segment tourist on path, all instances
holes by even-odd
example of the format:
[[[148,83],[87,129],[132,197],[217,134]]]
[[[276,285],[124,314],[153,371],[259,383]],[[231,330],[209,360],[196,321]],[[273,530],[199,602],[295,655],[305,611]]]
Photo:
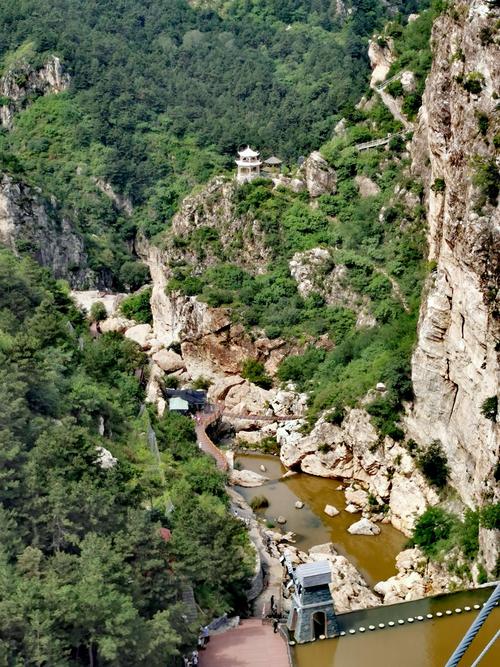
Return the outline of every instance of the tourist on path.
[[[273,629],[274,633],[277,633],[278,631],[278,623],[279,625],[278,619],[275,618],[273,621]]]

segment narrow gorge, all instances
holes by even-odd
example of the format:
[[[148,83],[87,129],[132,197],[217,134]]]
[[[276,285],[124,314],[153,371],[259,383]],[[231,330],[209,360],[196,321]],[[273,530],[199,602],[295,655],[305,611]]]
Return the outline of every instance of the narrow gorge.
[[[333,608],[364,632],[372,608],[383,628],[398,621],[391,605],[410,604],[411,622],[441,608],[439,595],[457,594],[459,612],[481,602],[500,574],[499,280],[500,8],[495,0],[359,0],[277,3],[260,1],[125,3],[121,15],[114,3],[95,11],[87,1],[51,3],[22,0],[20,8],[0,10],[0,367],[5,408],[0,408],[0,533],[0,659],[44,665],[190,665],[207,632],[237,626],[240,618],[276,620],[291,646],[301,642],[293,610],[298,591],[293,573],[309,565],[328,575]],[[331,665],[332,648],[293,652],[295,665]],[[324,629],[311,628],[311,640],[349,634],[345,619],[330,636],[325,616]],[[41,617],[42,636],[37,640],[30,609]],[[214,666],[208,649],[200,664]],[[34,10],[42,27],[30,29]],[[447,652],[435,647],[434,664]],[[56,620],[65,608],[67,628]]]

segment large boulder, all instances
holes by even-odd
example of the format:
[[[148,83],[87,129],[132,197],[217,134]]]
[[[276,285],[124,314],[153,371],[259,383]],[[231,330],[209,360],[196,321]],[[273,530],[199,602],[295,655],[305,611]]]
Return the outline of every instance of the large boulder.
[[[324,513],[331,517],[333,517],[339,514],[339,510],[333,506],[328,504],[327,504],[324,509]]]
[[[102,333],[115,332],[123,333],[124,332],[135,325],[135,322],[126,318],[118,316],[112,316],[102,321],[99,325],[100,330]]]
[[[230,483],[234,485],[245,487],[256,487],[261,486],[268,481],[268,478],[256,472],[248,470],[239,470],[233,469],[230,473]]]
[[[380,534],[380,528],[375,524],[364,517],[357,522],[348,527],[348,532],[354,535],[372,536]]]
[[[315,197],[325,194],[332,194],[336,192],[336,187],[337,177],[336,173],[318,151],[313,151],[306,159],[300,168],[299,172],[299,176],[305,180],[306,186],[310,196]]]
[[[151,342],[153,334],[151,324],[138,324],[125,331],[125,337],[135,342],[143,349],[147,349],[151,346]]]
[[[168,373],[172,373],[176,371],[185,369],[185,364],[181,356],[172,350],[161,349],[152,356],[154,362],[164,371]]]

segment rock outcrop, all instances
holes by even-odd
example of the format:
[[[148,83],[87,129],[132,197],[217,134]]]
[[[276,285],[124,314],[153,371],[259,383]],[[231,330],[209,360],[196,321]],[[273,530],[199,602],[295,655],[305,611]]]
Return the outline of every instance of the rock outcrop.
[[[239,187],[236,182],[220,176],[214,178],[199,191],[185,198],[173,219],[170,231],[165,237],[164,264],[169,277],[171,276],[171,267],[178,261],[191,264],[199,271],[220,262],[221,254],[225,253],[237,258],[237,263],[253,273],[259,272],[271,258],[271,254],[265,243],[264,234],[261,223],[250,215],[238,211],[236,194]]]
[[[375,592],[383,597],[384,604],[393,604],[450,592],[454,590],[467,588],[471,583],[451,572],[462,560],[460,554],[455,550],[446,554],[443,562],[430,561],[419,548],[411,548],[400,552],[396,558],[396,564],[397,574],[385,581],[377,583],[374,588]]]
[[[484,0],[474,0],[470,3],[456,2],[454,8],[437,19],[433,31],[434,60],[426,87],[412,148],[413,170],[425,183],[428,224],[429,258],[436,266],[428,280],[420,315],[417,346],[411,363],[415,402],[407,421],[408,432],[417,442],[425,445],[434,440],[440,440],[449,462],[451,482],[466,505],[476,507],[499,498],[500,490],[494,476],[499,454],[499,425],[482,414],[481,407],[485,399],[497,395],[499,374],[498,349],[500,330],[497,305],[500,249],[500,218],[495,191],[486,194],[480,176],[487,169],[498,178],[493,138],[498,129],[495,119],[500,78],[498,38],[487,40],[480,37],[499,24],[500,10]],[[495,562],[495,554],[483,552],[484,561]],[[466,82],[473,79],[479,82],[472,93]],[[483,131],[477,124],[483,118]]]
[[[309,435],[303,436],[300,432],[300,423],[286,422],[277,428],[277,438],[281,446],[280,460],[286,467],[323,477],[340,478],[350,481],[353,486],[346,490],[346,501],[354,512],[362,511],[378,520],[390,520],[393,525],[407,535],[411,533],[416,518],[429,506],[438,502],[438,496],[428,485],[405,447],[386,437],[382,442],[364,409],[351,409],[340,426],[329,423],[324,418],[320,418]]]
[[[387,75],[394,60],[393,48],[393,44],[391,39],[380,38],[379,40],[376,39],[370,40],[369,45],[368,54],[372,68],[372,73],[370,83],[371,87],[373,87],[385,80]]]
[[[330,251],[325,248],[318,247],[305,251],[295,253],[289,262],[290,274],[296,280],[299,293],[305,298],[313,293],[321,295],[327,304],[334,306],[342,306],[354,310],[357,314],[356,326],[360,327],[375,326],[376,320],[370,312],[370,300],[354,291],[346,282],[347,268],[341,264],[335,264]]]
[[[7,128],[11,127],[15,112],[20,109],[36,97],[50,93],[56,94],[67,90],[70,84],[70,76],[64,72],[59,58],[55,56],[50,56],[41,68],[36,69],[26,60],[21,57],[8,69],[0,79],[0,96],[8,102],[0,106],[0,124]]]
[[[305,180],[305,184],[310,196],[314,198],[324,194],[332,194],[336,192],[336,185],[337,177],[334,169],[330,167],[319,151],[313,151],[306,159],[300,168],[298,174],[299,179]]]
[[[41,197],[40,193],[22,182],[6,174],[0,176],[0,242],[15,253],[26,251],[34,257],[41,265],[51,269],[56,278],[65,278],[73,286],[79,288],[91,286],[96,283],[96,276],[87,266],[87,260],[83,240],[68,220],[51,204]]]

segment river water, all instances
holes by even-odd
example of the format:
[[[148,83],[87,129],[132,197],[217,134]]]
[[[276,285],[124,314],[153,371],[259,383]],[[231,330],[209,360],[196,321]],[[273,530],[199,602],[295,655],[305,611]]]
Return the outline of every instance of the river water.
[[[352,618],[352,627],[357,630],[355,635],[315,642],[295,647],[294,652],[295,667],[405,667],[443,667],[479,611],[473,609],[473,605],[483,603],[492,592],[491,588],[448,595],[419,602],[420,606],[419,612],[425,620],[408,623],[408,614],[415,614],[410,604],[395,605],[381,609],[387,618],[403,617],[406,624],[387,627],[369,632],[367,623],[361,618]],[[459,667],[470,667],[500,626],[500,611],[497,607],[492,613],[461,662]],[[500,640],[481,661],[480,667],[500,667]],[[425,613],[433,613],[433,620],[426,620]],[[464,606],[472,606],[471,612],[462,611]],[[444,614],[440,619],[434,615],[439,610]],[[452,616],[446,616],[446,610],[453,610]],[[359,627],[367,627],[364,633],[359,633]],[[461,614],[454,612],[457,608],[462,610]],[[366,615],[371,620],[369,611]]]
[[[332,542],[338,552],[347,557],[364,576],[368,584],[372,585],[395,574],[395,557],[404,548],[407,538],[390,525],[380,525],[381,533],[377,536],[355,536],[347,532],[347,527],[358,520],[361,515],[344,512],[345,503],[344,492],[337,490],[342,481],[322,478],[299,473],[285,480],[278,480],[286,471],[277,457],[261,455],[241,455],[235,459],[242,467],[264,474],[272,480],[277,480],[256,488],[237,488],[249,503],[253,497],[264,495],[269,501],[269,507],[256,514],[274,522],[280,514],[288,519],[283,531],[293,531],[296,535],[296,546],[304,550],[318,544]],[[330,504],[340,510],[340,514],[332,518],[326,515],[323,510],[326,504]],[[298,510],[293,506],[298,499],[305,503],[305,508]],[[261,472],[260,465],[265,465],[266,473]]]
[[[475,591],[454,594],[403,605],[378,608],[376,612],[355,612],[341,616],[347,636],[298,646],[294,650],[295,667],[403,667],[443,667],[457,644],[473,620],[477,611],[464,611],[447,616],[444,611],[483,603],[491,591],[485,588]],[[295,532],[298,547],[305,550],[314,545],[330,542],[360,570],[370,585],[395,574],[395,557],[404,547],[406,538],[391,526],[381,525],[381,535],[373,537],[354,536],[347,533],[347,527],[361,516],[344,512],[345,502],[343,491],[337,490],[342,480],[332,480],[300,474],[284,480],[278,480],[286,470],[275,456],[253,455],[239,455],[236,459],[242,467],[267,475],[272,481],[259,488],[237,488],[248,501],[258,495],[264,495],[269,501],[269,507],[256,513],[273,522],[280,514],[288,519],[282,530]],[[459,667],[469,667],[498,628],[500,621],[500,612],[496,608]],[[500,667],[500,642],[495,646],[481,662],[481,667]],[[387,623],[392,619],[415,617],[422,615],[425,620],[388,627]],[[325,504],[333,504],[341,513],[332,519],[323,513]],[[383,620],[386,629],[369,631],[368,626],[372,623],[377,626]],[[294,507],[296,500],[304,501],[305,507],[299,510]],[[355,629],[357,634],[350,636],[348,632],[349,628]],[[440,618],[434,616],[439,610],[445,614]],[[431,620],[425,619],[428,613],[434,614]],[[260,469],[261,464],[267,468],[264,474]],[[366,631],[360,634],[359,627],[366,627]]]

